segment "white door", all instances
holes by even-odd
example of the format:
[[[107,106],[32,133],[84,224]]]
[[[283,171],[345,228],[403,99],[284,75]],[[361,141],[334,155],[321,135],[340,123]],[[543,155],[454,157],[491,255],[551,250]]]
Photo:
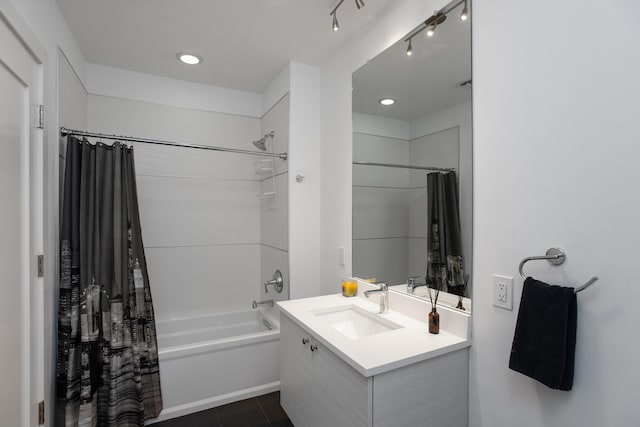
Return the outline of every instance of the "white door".
[[[0,13],[0,285],[2,291],[0,301],[0,422],[3,426],[30,427],[38,424],[37,409],[38,403],[43,397],[42,279],[37,279],[36,255],[42,248],[42,131],[37,128],[35,105],[40,103],[42,96],[41,68],[5,19]]]

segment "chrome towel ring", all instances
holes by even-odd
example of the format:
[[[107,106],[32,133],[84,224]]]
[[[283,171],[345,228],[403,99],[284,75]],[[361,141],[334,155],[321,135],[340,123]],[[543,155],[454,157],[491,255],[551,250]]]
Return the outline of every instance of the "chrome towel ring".
[[[526,279],[527,277],[523,271],[524,264],[530,261],[539,260],[547,260],[550,264],[555,265],[560,265],[564,263],[566,256],[565,251],[560,248],[551,248],[547,250],[545,255],[541,256],[535,256],[527,257],[522,260],[519,265],[519,272],[522,278]],[[576,293],[581,291],[585,289],[591,285],[598,280],[598,276],[593,276],[588,282],[581,286],[575,288]]]

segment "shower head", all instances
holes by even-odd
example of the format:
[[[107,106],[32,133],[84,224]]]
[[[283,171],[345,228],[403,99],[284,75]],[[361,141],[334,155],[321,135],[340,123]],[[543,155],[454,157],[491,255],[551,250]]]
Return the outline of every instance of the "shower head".
[[[273,138],[274,136],[274,131],[271,131],[263,136],[261,139],[252,142],[256,147],[262,151],[266,151],[267,150],[266,145],[267,138]]]

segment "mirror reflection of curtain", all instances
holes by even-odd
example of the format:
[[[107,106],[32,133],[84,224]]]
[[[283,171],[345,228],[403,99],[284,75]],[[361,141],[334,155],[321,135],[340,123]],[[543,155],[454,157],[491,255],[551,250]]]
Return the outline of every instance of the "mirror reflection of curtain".
[[[458,201],[457,178],[455,172],[440,173],[427,173],[428,221],[427,258],[426,282],[428,286],[458,295],[463,295],[465,286],[462,252],[462,243]]]
[[[140,226],[132,150],[116,143],[112,146],[99,143],[95,145],[69,136],[67,146],[60,239],[60,274],[58,320],[58,345],[56,375],[56,426],[99,425],[120,426],[143,425],[145,420],[156,417],[162,408],[155,322]]]

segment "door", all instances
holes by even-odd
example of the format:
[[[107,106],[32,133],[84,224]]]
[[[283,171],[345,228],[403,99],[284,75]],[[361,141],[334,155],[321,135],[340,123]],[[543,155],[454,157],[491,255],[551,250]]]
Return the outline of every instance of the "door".
[[[21,427],[38,425],[38,404],[44,394],[44,353],[42,288],[43,279],[37,277],[36,252],[42,250],[42,154],[42,131],[37,128],[37,106],[42,101],[42,80],[41,68],[3,13],[0,13],[0,262],[2,296],[0,300],[0,408],[1,425]]]
[[[299,427],[311,427],[317,425],[315,409],[317,404],[312,397],[312,355],[310,348],[312,337],[296,325],[285,315],[281,313],[280,332],[280,370],[281,404],[294,424]]]

